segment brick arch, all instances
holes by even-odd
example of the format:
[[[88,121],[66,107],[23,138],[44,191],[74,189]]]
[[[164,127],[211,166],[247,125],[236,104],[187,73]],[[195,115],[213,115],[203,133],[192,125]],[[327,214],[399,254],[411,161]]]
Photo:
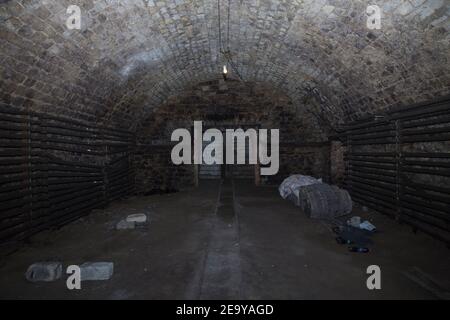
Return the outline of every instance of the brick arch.
[[[172,95],[194,83],[217,77],[221,63],[218,59],[217,1],[203,0],[131,1],[127,0],[101,1],[86,0],[60,1],[53,0],[39,1],[12,0],[2,4],[2,46],[0,50],[2,62],[2,102],[20,107],[39,109],[78,118],[91,118],[101,122],[118,121],[121,125],[132,127]],[[334,124],[395,105],[423,101],[449,92],[450,82],[448,56],[448,4],[444,1],[404,1],[386,0],[377,2],[383,11],[382,30],[367,30],[365,10],[370,1],[294,0],[241,1],[232,0],[230,11],[230,48],[240,74],[246,81],[271,83],[275,87],[286,91],[299,108],[313,108]],[[69,4],[80,5],[83,15],[83,27],[81,31],[68,31],[65,27],[66,9]],[[227,1],[222,1],[222,29],[226,38]],[[307,88],[315,88],[314,104],[303,103],[310,95]]]

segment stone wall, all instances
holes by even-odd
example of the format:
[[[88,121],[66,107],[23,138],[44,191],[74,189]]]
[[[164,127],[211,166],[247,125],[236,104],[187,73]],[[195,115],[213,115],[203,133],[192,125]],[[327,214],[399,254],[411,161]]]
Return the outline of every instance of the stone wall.
[[[344,156],[346,151],[346,147],[339,141],[332,141],[331,144],[330,160],[331,168],[331,181],[333,184],[341,186],[344,180],[345,176],[345,165]]]
[[[302,174],[316,177],[317,178],[322,178],[325,182],[330,182],[330,146],[328,142],[322,142],[324,143],[302,144],[296,144],[281,146],[280,151],[280,174],[274,177],[269,177],[266,182],[279,184],[285,178],[293,174]]]
[[[371,30],[367,27],[367,8],[371,1],[309,0],[223,1],[219,12],[216,1],[171,0],[145,1],[117,0],[105,1],[83,0],[11,0],[0,2],[0,105],[54,114],[60,116],[141,131],[150,126],[144,135],[150,137],[141,144],[165,144],[171,128],[184,127],[198,116],[204,115],[209,125],[221,123],[228,125],[260,123],[264,126],[281,126],[283,143],[293,142],[298,143],[323,141],[340,124],[396,106],[430,100],[450,93],[449,33],[448,0],[380,0],[376,3],[382,11],[381,29]],[[193,91],[192,85],[216,78],[227,59],[220,50],[227,49],[235,69],[229,63],[229,79],[242,79],[248,83],[263,83],[267,86],[245,96],[245,89],[222,90],[219,84],[206,83]],[[78,5],[81,10],[81,30],[69,30],[66,25],[68,5]],[[265,87],[278,89],[285,93],[283,98],[267,98]],[[178,102],[183,93],[191,92]]]
[[[152,193],[165,192],[173,190],[177,190],[184,187],[193,185],[195,181],[194,178],[194,170],[193,166],[177,166],[173,165],[170,158],[171,148],[168,146],[159,146],[155,145],[153,146],[141,147],[134,157],[134,163],[136,170],[135,180],[136,182],[136,191],[139,193]]]
[[[137,189],[144,193],[156,188],[179,188],[194,183],[194,168],[188,165],[175,166],[171,163],[170,154],[173,145],[170,141],[173,130],[180,128],[191,129],[194,121],[203,121],[204,130],[208,128],[228,129],[251,128],[280,129],[280,170],[277,176],[264,178],[262,182],[269,183],[278,182],[289,174],[302,173],[327,178],[329,174],[329,146],[325,143],[315,143],[326,141],[326,136],[316,124],[316,120],[311,114],[309,118],[301,117],[297,114],[296,109],[287,95],[265,84],[258,83],[248,84],[232,80],[214,80],[198,84],[178,95],[169,99],[167,103],[158,108],[143,124],[138,131],[138,150],[134,160],[137,172]]]

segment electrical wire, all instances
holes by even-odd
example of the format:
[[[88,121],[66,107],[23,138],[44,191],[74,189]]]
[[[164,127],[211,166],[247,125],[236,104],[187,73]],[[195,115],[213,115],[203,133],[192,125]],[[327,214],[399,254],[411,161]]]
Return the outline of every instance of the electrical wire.
[[[231,0],[228,0],[228,13],[227,30],[227,51],[230,52],[230,15],[231,9],[230,11],[231,5]]]
[[[219,34],[218,37],[218,41],[219,55],[223,55],[226,61],[231,67],[234,72],[238,77],[240,81],[245,82],[239,71],[231,56],[230,43],[230,38],[231,4],[231,0],[228,0],[227,17],[227,23],[226,46],[226,50],[223,49],[222,37],[221,14],[221,0],[217,0],[218,18],[218,30]]]
[[[218,40],[218,44],[219,52],[222,53],[222,44],[221,33],[222,35],[221,26],[221,9],[220,0],[218,0],[218,19],[218,33],[219,31]]]

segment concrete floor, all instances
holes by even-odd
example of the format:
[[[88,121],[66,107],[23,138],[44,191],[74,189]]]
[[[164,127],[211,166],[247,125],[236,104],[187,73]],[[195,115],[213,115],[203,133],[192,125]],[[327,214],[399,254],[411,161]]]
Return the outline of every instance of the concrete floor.
[[[375,213],[364,213],[356,208],[354,213],[370,219],[381,230],[374,238],[375,244],[369,254],[349,253],[346,246],[338,246],[328,225],[308,218],[289,202],[281,199],[275,187],[254,187],[250,182],[240,181],[204,181],[199,188],[172,194],[134,198],[114,204],[104,210],[100,210],[57,231],[44,232],[32,238],[30,244],[2,260],[0,267],[0,298],[19,299],[219,299],[437,299],[436,290],[427,283],[413,281],[408,275],[413,268],[419,268],[444,290],[450,288],[450,250],[442,243],[420,233],[413,234],[410,227],[398,224],[386,217]],[[28,283],[23,274],[32,262],[59,259],[65,266],[90,261],[111,261],[115,263],[114,277],[106,282],[82,282],[82,291],[68,291],[64,279],[51,283]],[[148,227],[142,229],[118,231],[114,229],[116,223],[128,215],[146,211],[151,219]],[[366,286],[366,268],[373,264],[380,265],[382,273],[382,291],[369,291]]]

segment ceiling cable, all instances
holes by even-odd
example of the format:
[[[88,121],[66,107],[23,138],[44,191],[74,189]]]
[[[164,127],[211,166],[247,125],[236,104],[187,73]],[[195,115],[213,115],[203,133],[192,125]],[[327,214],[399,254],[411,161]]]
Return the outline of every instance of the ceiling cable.
[[[220,0],[218,0],[218,29],[219,33],[218,42],[219,52],[222,53],[222,44],[221,33],[222,35],[221,26],[221,9]]]
[[[236,65],[232,59],[230,47],[230,32],[231,10],[231,0],[228,0],[227,17],[227,23],[226,46],[226,50],[223,49],[222,37],[221,14],[221,0],[217,0],[218,18],[218,41],[219,55],[223,55],[226,62],[230,65],[232,69],[241,81],[244,82],[243,78],[240,73]],[[227,68],[224,66],[224,70]]]
[[[230,16],[231,0],[228,0],[228,12],[227,29],[227,50],[229,53],[230,49]]]

